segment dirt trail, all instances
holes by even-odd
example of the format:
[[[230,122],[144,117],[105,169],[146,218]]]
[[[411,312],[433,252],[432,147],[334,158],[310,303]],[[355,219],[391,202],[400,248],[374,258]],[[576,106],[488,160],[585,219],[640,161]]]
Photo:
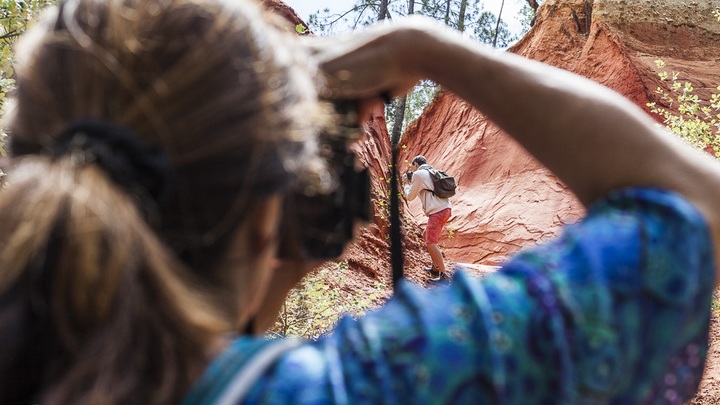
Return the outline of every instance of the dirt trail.
[[[696,396],[686,404],[699,405],[705,405],[720,404],[720,312],[713,311],[711,317],[711,323],[709,335],[710,346],[704,374]],[[720,299],[720,294],[717,290],[714,295],[714,300]]]

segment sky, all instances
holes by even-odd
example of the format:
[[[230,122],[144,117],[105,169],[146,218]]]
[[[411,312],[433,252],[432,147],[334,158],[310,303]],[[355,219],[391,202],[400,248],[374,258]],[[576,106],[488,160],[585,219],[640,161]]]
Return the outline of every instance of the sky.
[[[319,10],[327,8],[332,12],[340,12],[348,10],[355,4],[357,0],[283,0],[285,4],[293,8],[300,18],[304,21],[308,21],[309,16]],[[527,0],[505,0],[505,4],[503,10],[503,19],[508,25],[511,32],[520,32],[520,23],[514,19]],[[481,0],[484,9],[491,12],[496,15],[499,13],[502,0]]]

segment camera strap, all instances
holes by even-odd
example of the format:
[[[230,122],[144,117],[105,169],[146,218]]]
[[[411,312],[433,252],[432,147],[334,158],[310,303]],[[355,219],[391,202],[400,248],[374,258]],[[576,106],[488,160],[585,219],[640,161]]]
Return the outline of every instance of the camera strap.
[[[391,145],[392,153],[391,171],[390,210],[390,227],[391,233],[390,237],[391,249],[391,261],[392,271],[393,289],[397,290],[400,280],[404,277],[403,268],[402,239],[401,224],[399,210],[399,193],[397,169],[398,151],[397,145]]]

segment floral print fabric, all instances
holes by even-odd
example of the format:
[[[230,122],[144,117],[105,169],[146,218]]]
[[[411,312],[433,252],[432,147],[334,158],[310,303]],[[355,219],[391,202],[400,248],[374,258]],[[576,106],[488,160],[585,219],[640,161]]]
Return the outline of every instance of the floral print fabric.
[[[705,360],[714,274],[711,240],[705,222],[693,206],[676,194],[654,189],[627,189],[615,193],[591,207],[585,220],[567,228],[559,238],[516,255],[495,274],[479,279],[458,271],[449,285],[427,290],[406,282],[384,307],[358,320],[343,319],[330,336],[303,345],[284,355],[255,385],[245,403],[280,404],[378,403],[439,404],[680,404],[692,395],[702,375]]]

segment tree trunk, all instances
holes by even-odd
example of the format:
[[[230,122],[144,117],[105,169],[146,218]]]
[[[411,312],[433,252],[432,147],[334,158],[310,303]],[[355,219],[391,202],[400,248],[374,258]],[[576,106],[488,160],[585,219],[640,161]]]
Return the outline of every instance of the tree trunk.
[[[396,147],[402,134],[404,120],[407,101],[407,95],[403,95],[401,98],[395,101],[395,113],[396,111],[390,138],[392,148]],[[414,0],[408,0],[408,14],[410,15],[414,14]]]
[[[501,20],[501,18],[505,0],[502,0],[500,11],[498,15],[497,20],[493,42],[493,47],[496,47],[497,43],[497,39],[499,34],[499,28]]]
[[[451,0],[447,0],[446,3],[445,21],[445,25],[448,26],[450,25],[450,14],[451,4]]]
[[[395,101],[396,105],[396,112],[390,139],[392,147],[396,147],[402,134],[403,124],[405,113],[407,99],[407,95],[403,96]]]
[[[461,0],[459,13],[458,20],[458,29],[460,32],[464,32],[464,23],[467,6],[467,0]]]
[[[388,0],[381,0],[378,15],[378,21],[384,20],[386,18],[388,9]]]

